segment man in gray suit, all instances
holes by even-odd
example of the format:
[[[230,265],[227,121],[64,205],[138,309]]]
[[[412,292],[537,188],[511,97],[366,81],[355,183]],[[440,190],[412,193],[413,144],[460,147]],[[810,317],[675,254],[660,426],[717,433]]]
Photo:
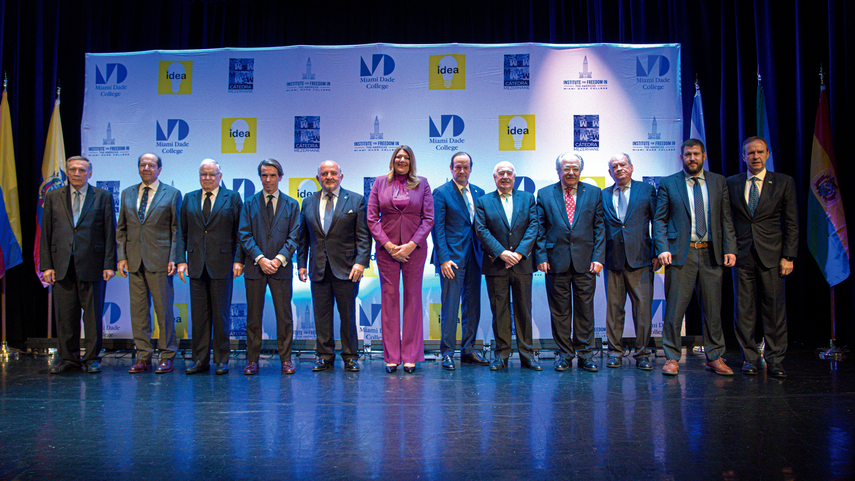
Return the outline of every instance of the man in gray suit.
[[[142,182],[122,191],[117,232],[119,271],[129,276],[131,316],[137,359],[128,372],[132,374],[143,372],[151,366],[154,348],[151,342],[151,325],[150,306],[153,302],[159,330],[158,347],[161,351],[160,360],[155,372],[159,374],[171,372],[177,347],[173,309],[174,294],[172,277],[176,272],[179,214],[181,194],[178,190],[157,180],[162,168],[162,159],[155,154],[147,153],[138,158],[138,169]]]
[[[84,157],[76,156],[68,159],[65,166],[69,185],[48,192],[44,200],[39,253],[41,266],[44,270],[44,279],[54,286],[54,308],[59,346],[60,362],[50,367],[50,374],[57,374],[80,368],[89,373],[101,373],[100,358],[105,285],[115,274],[116,259],[113,203],[110,192],[88,185],[92,170],[89,160]],[[86,352],[83,358],[79,358],[81,309],[85,337],[83,344]]]
[[[696,139],[689,139],[681,145],[683,171],[664,178],[660,182],[653,227],[656,253],[660,262],[665,266],[666,309],[663,330],[663,347],[667,360],[663,370],[664,375],[676,375],[681,354],[681,338],[682,320],[693,292],[697,288],[704,319],[704,345],[707,358],[706,369],[721,375],[732,376],[733,372],[721,358],[726,348],[721,326],[721,292],[722,266],[731,267],[735,264],[737,247],[726,180],[723,176],[702,170],[706,155],[703,143]]]
[[[180,222],[178,276],[185,282],[185,275],[190,276],[193,364],[185,370],[188,375],[209,371],[213,337],[213,358],[216,365],[216,375],[228,374],[230,314],[234,279],[243,273],[244,254],[239,244],[239,225],[242,202],[238,193],[220,186],[222,175],[219,164],[211,159],[204,159],[199,168],[201,189],[189,193],[185,196],[180,213]]]

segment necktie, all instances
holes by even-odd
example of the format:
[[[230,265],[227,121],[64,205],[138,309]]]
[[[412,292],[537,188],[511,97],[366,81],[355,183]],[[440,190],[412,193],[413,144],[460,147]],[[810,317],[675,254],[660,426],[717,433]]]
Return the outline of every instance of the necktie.
[[[706,235],[707,231],[704,202],[699,177],[691,177],[694,181],[693,193],[694,201],[695,223],[695,230],[699,240],[701,239]]]
[[[513,215],[512,208],[510,201],[511,193],[504,193],[500,194],[502,198],[503,206],[509,226],[512,226],[512,213]]]
[[[74,226],[76,226],[79,219],[81,207],[80,196],[80,192],[74,189],[73,194],[72,208],[73,214],[73,218]]]
[[[626,214],[627,204],[625,192],[623,187],[618,187],[618,203],[617,212],[621,222],[624,222]]]
[[[212,192],[205,193],[206,198],[203,204],[203,212],[204,220],[207,222],[212,209],[212,205],[211,200]]]
[[[326,235],[328,232],[333,214],[333,193],[329,191],[326,195],[326,203],[324,211],[323,231]]]
[[[755,176],[750,179],[752,183],[749,192],[749,200],[748,205],[750,213],[753,216],[755,212],[757,205],[759,201],[759,190],[756,183],[759,179]]]
[[[269,194],[267,197],[266,212],[269,220],[272,221],[274,216],[273,199],[273,195]]]
[[[470,222],[474,222],[474,211],[470,202],[467,193],[468,190],[467,187],[462,187],[462,192],[465,204],[469,213],[470,221]]]
[[[144,221],[146,214],[146,210],[147,206],[150,187],[146,186],[144,188],[142,197],[140,201],[138,212],[138,216],[141,223]]]
[[[572,195],[571,189],[565,189],[565,206],[568,218],[571,228],[573,224],[575,209],[575,200]]]

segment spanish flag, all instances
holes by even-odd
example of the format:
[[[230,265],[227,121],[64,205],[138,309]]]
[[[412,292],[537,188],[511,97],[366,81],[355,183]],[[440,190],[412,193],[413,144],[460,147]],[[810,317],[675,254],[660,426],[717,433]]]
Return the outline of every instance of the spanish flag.
[[[11,123],[10,111],[4,81],[4,86],[0,103],[0,252],[0,277],[5,276],[5,271],[22,263],[22,239],[16,169]]]

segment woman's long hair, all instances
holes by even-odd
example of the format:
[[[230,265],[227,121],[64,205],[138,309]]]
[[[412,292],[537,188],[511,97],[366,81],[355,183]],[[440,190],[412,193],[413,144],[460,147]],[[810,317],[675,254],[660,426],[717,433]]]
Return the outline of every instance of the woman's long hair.
[[[415,156],[412,149],[407,145],[400,145],[393,153],[389,165],[389,172],[387,175],[387,185],[391,185],[394,180],[395,174],[395,158],[400,150],[404,150],[409,156],[410,164],[410,168],[407,181],[407,189],[414,189],[419,185],[420,180],[417,174]]]

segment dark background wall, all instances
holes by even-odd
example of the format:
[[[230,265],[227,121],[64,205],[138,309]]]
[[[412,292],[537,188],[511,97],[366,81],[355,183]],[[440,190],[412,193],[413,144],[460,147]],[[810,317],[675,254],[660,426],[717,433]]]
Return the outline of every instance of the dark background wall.
[[[855,127],[855,93],[847,88],[846,72],[855,69],[855,13],[855,3],[844,0],[783,1],[765,0],[599,0],[375,2],[299,2],[264,0],[130,0],[117,1],[0,0],[0,65],[8,78],[22,217],[24,262],[6,273],[8,336],[11,345],[22,348],[28,337],[46,337],[47,293],[36,278],[31,254],[35,236],[35,206],[45,139],[58,85],[61,89],[66,155],[79,154],[84,75],[84,52],[120,52],[141,50],[386,43],[681,43],[684,116],[689,119],[696,75],[703,93],[710,169],[728,176],[744,170],[739,154],[742,139],[755,134],[755,92],[758,67],[766,93],[776,171],[795,176],[800,210],[801,242],[795,272],[787,279],[790,340],[820,346],[830,339],[830,291],[804,241],[811,148],[822,67],[831,107],[832,136],[837,149],[838,179],[851,179],[855,166],[847,161],[845,138]],[[839,344],[851,344],[855,339],[853,282],[849,279],[836,287]],[[841,190],[846,212],[855,216],[855,192],[843,184]],[[699,333],[697,308],[689,313],[691,333]],[[725,295],[725,328],[730,324],[731,295]],[[733,289],[728,275],[723,290]]]

